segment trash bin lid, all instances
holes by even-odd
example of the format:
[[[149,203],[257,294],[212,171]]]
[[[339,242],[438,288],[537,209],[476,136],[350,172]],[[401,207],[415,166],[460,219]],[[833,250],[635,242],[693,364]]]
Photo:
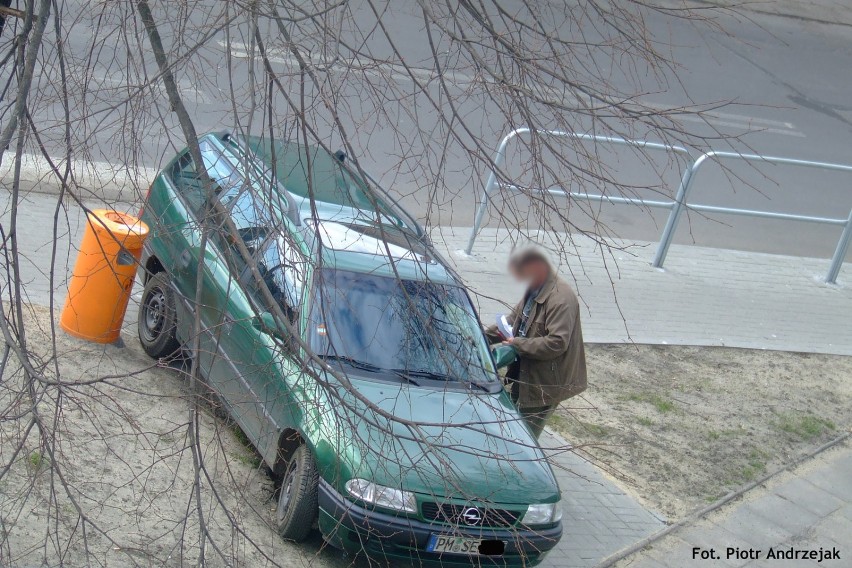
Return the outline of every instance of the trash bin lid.
[[[143,221],[132,215],[112,210],[102,209],[94,210],[89,213],[89,221],[97,232],[107,232],[111,233],[117,237],[125,236],[146,237],[149,231],[148,227]]]

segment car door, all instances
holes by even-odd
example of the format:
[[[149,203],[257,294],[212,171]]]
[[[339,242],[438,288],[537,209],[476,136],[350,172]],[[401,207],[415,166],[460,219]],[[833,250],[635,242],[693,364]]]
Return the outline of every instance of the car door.
[[[221,254],[224,240],[219,226],[214,218],[206,218],[208,193],[213,196],[240,182],[236,172],[208,136],[199,140],[199,148],[205,168],[215,186],[209,190],[205,188],[197,166],[187,150],[173,164],[169,173],[169,179],[181,200],[171,206],[184,209],[185,222],[168,226],[161,236],[173,252],[169,272],[180,295],[183,311],[178,319],[179,324],[178,335],[190,347],[198,346],[193,355],[197,358],[202,374],[207,377],[212,366],[215,347],[211,336],[216,327],[221,324],[225,302],[216,281],[227,278],[227,268]],[[196,338],[196,314],[200,324],[200,332]],[[197,286],[200,272],[201,286]],[[206,239],[201,235],[206,232]]]
[[[298,241],[286,229],[269,238],[259,246],[254,259],[262,283],[247,270],[243,273],[244,284],[255,310],[280,313],[288,320],[289,326],[276,321],[269,325],[242,326],[246,337],[246,348],[250,349],[251,362],[242,369],[257,398],[257,412],[262,413],[265,418],[260,425],[257,447],[263,452],[267,451],[273,459],[280,428],[295,424],[291,387],[304,373],[300,342],[295,340],[293,334],[304,338],[305,315],[303,307],[310,267],[307,257],[303,254]]]
[[[220,208],[228,217],[236,236],[228,232],[220,239],[226,260],[216,265],[216,274],[213,280],[215,304],[201,306],[204,319],[209,323],[213,344],[211,348],[213,358],[208,379],[228,406],[231,414],[255,445],[260,448],[277,426],[277,422],[268,411],[266,396],[267,381],[274,380],[274,367],[256,365],[255,352],[264,347],[268,339],[258,328],[261,314],[266,309],[258,301],[255,287],[246,275],[250,273],[249,264],[233,239],[240,239],[255,262],[256,249],[265,242],[275,240],[274,235],[283,222],[280,214],[261,193],[258,183],[250,179],[222,191],[219,197]]]

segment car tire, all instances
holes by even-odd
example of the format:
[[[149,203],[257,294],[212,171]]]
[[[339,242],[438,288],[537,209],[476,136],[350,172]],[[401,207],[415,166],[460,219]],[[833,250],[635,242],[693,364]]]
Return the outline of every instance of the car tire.
[[[309,448],[303,444],[295,450],[286,465],[279,491],[275,522],[276,528],[281,537],[287,540],[302,542],[308,537],[318,517],[318,506],[317,493],[319,476],[314,459]]]
[[[140,304],[137,324],[139,338],[145,352],[154,359],[170,357],[180,350],[181,345],[176,336],[177,318],[175,306],[175,294],[166,272],[158,272],[149,278],[144,288]]]

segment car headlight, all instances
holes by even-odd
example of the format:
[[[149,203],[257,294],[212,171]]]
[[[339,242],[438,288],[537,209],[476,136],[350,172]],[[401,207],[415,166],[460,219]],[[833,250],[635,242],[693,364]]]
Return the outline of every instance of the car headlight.
[[[366,480],[357,478],[348,481],[345,485],[347,491],[352,497],[373,505],[397,511],[413,513],[417,512],[416,500],[413,493],[397,489],[382,486]]]
[[[527,512],[524,515],[522,520],[523,524],[529,526],[549,524],[560,521],[562,517],[562,511],[559,503],[539,504],[529,505]]]

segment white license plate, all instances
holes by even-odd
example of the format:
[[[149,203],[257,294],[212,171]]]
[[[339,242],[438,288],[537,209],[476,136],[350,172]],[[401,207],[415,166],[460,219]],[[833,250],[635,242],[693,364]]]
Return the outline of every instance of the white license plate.
[[[504,541],[486,540],[482,539],[461,537],[446,535],[432,534],[429,540],[426,548],[427,552],[455,554],[477,556],[484,555],[494,556],[502,554],[505,546]]]

